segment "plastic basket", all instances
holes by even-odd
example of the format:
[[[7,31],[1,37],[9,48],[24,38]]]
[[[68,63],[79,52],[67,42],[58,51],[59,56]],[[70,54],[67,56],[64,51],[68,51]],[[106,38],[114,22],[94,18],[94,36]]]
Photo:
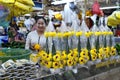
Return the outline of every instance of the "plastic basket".
[[[3,52],[4,54],[5,55],[0,55],[0,59],[3,63],[4,62],[10,59],[14,60],[21,59],[29,59],[30,53],[31,51],[30,50],[20,49],[5,49],[7,48],[0,50],[0,52]]]

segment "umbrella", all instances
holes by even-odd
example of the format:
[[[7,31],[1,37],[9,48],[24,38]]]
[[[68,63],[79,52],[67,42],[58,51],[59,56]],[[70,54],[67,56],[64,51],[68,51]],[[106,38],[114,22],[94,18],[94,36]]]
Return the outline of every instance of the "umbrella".
[[[0,4],[9,9],[9,14],[7,18],[9,20],[13,18],[11,17],[23,15],[32,11],[33,10],[34,2],[31,0],[0,0]]]

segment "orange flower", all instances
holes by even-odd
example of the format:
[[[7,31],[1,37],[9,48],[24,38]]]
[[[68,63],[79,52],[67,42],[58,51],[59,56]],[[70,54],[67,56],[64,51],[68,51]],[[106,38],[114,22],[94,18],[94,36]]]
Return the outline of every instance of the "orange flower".
[[[39,50],[40,49],[40,45],[39,44],[35,44],[34,47],[35,50]]]

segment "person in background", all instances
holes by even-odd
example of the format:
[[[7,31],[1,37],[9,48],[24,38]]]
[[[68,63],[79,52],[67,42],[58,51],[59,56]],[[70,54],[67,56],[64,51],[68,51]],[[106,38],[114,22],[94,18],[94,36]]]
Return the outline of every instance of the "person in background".
[[[36,20],[36,24],[35,22],[36,26],[36,30],[32,31],[29,33],[28,34],[26,40],[25,49],[29,49],[34,51],[35,50],[34,46],[37,44],[41,45],[40,46],[40,49],[44,49],[46,44],[46,39],[44,35],[44,34],[46,27],[46,20],[42,17],[37,17]]]
[[[15,22],[14,20],[10,22],[9,25],[16,28],[17,32],[19,29],[19,28],[16,23],[16,20]]]
[[[0,27],[0,36],[3,36],[5,33],[4,29],[1,25]]]
[[[36,30],[37,28],[37,24],[34,24],[31,30],[32,31]]]
[[[30,32],[32,28],[32,27],[35,23],[35,19],[31,17],[30,17],[24,21],[24,25],[25,25],[28,32]]]
[[[25,42],[24,35],[18,32],[16,27],[15,27],[11,25],[8,30],[8,42],[13,42],[13,41],[17,42],[21,42],[24,43]]]

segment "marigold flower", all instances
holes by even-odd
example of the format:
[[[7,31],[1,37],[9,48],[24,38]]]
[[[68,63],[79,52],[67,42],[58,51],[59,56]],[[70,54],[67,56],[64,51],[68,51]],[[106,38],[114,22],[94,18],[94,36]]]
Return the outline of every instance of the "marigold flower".
[[[44,66],[45,64],[45,60],[43,60],[41,59],[39,63]]]
[[[82,31],[79,31],[78,33],[77,31],[75,35],[78,37],[82,35]]]
[[[61,59],[64,60],[68,57],[67,56],[64,50],[61,55]]]
[[[102,33],[100,32],[96,32],[94,33],[96,37],[97,36],[98,36]]]
[[[71,36],[71,33],[69,32],[64,32],[63,35],[63,37],[67,37]]]
[[[46,32],[44,33],[45,37],[49,37],[49,32]]]
[[[52,54],[50,53],[51,54],[47,54],[46,59],[48,61],[50,61],[52,58]]]
[[[71,31],[71,36],[72,36],[76,33],[74,31]]]
[[[97,58],[97,56],[93,55],[91,55],[92,62],[93,60],[94,62]]]
[[[53,62],[53,66],[51,66],[55,69],[59,68],[60,67],[59,62]]]
[[[66,65],[67,61],[65,60],[61,60],[61,62],[63,65],[64,67]]]
[[[41,59],[45,60],[43,59],[46,59],[47,55],[47,53],[42,53],[41,58]]]
[[[81,53],[80,51],[80,56],[88,56],[88,53],[82,51]]]
[[[49,36],[51,37],[55,37],[56,36],[56,32],[49,32]]]
[[[60,61],[61,60],[61,56],[58,54],[57,54],[53,56],[53,60],[56,61]]]
[[[113,35],[113,31],[112,33],[110,30],[109,35]]]
[[[98,58],[102,60],[103,58],[103,54],[99,53],[98,54]]]
[[[57,34],[58,38],[61,38],[63,35],[63,33],[59,32]]]
[[[89,32],[85,32],[85,35],[86,37],[90,37],[91,36]]]
[[[116,48],[112,47],[111,46],[111,50],[110,55],[112,56],[116,55]]]
[[[35,50],[39,50],[41,47],[39,44],[35,44],[34,47]]]
[[[74,57],[73,53],[69,53],[67,56],[68,59],[73,60]]]
[[[47,61],[46,60],[45,65],[47,68],[51,68],[52,66],[52,61]]]
[[[80,65],[81,64],[85,64],[86,62],[85,58],[84,57],[80,57],[79,60]]]
[[[71,60],[67,60],[67,64],[68,66],[72,66],[73,65],[73,61]]]
[[[37,59],[36,55],[32,54],[30,56],[30,60],[35,63],[39,62],[38,61],[38,57]]]

